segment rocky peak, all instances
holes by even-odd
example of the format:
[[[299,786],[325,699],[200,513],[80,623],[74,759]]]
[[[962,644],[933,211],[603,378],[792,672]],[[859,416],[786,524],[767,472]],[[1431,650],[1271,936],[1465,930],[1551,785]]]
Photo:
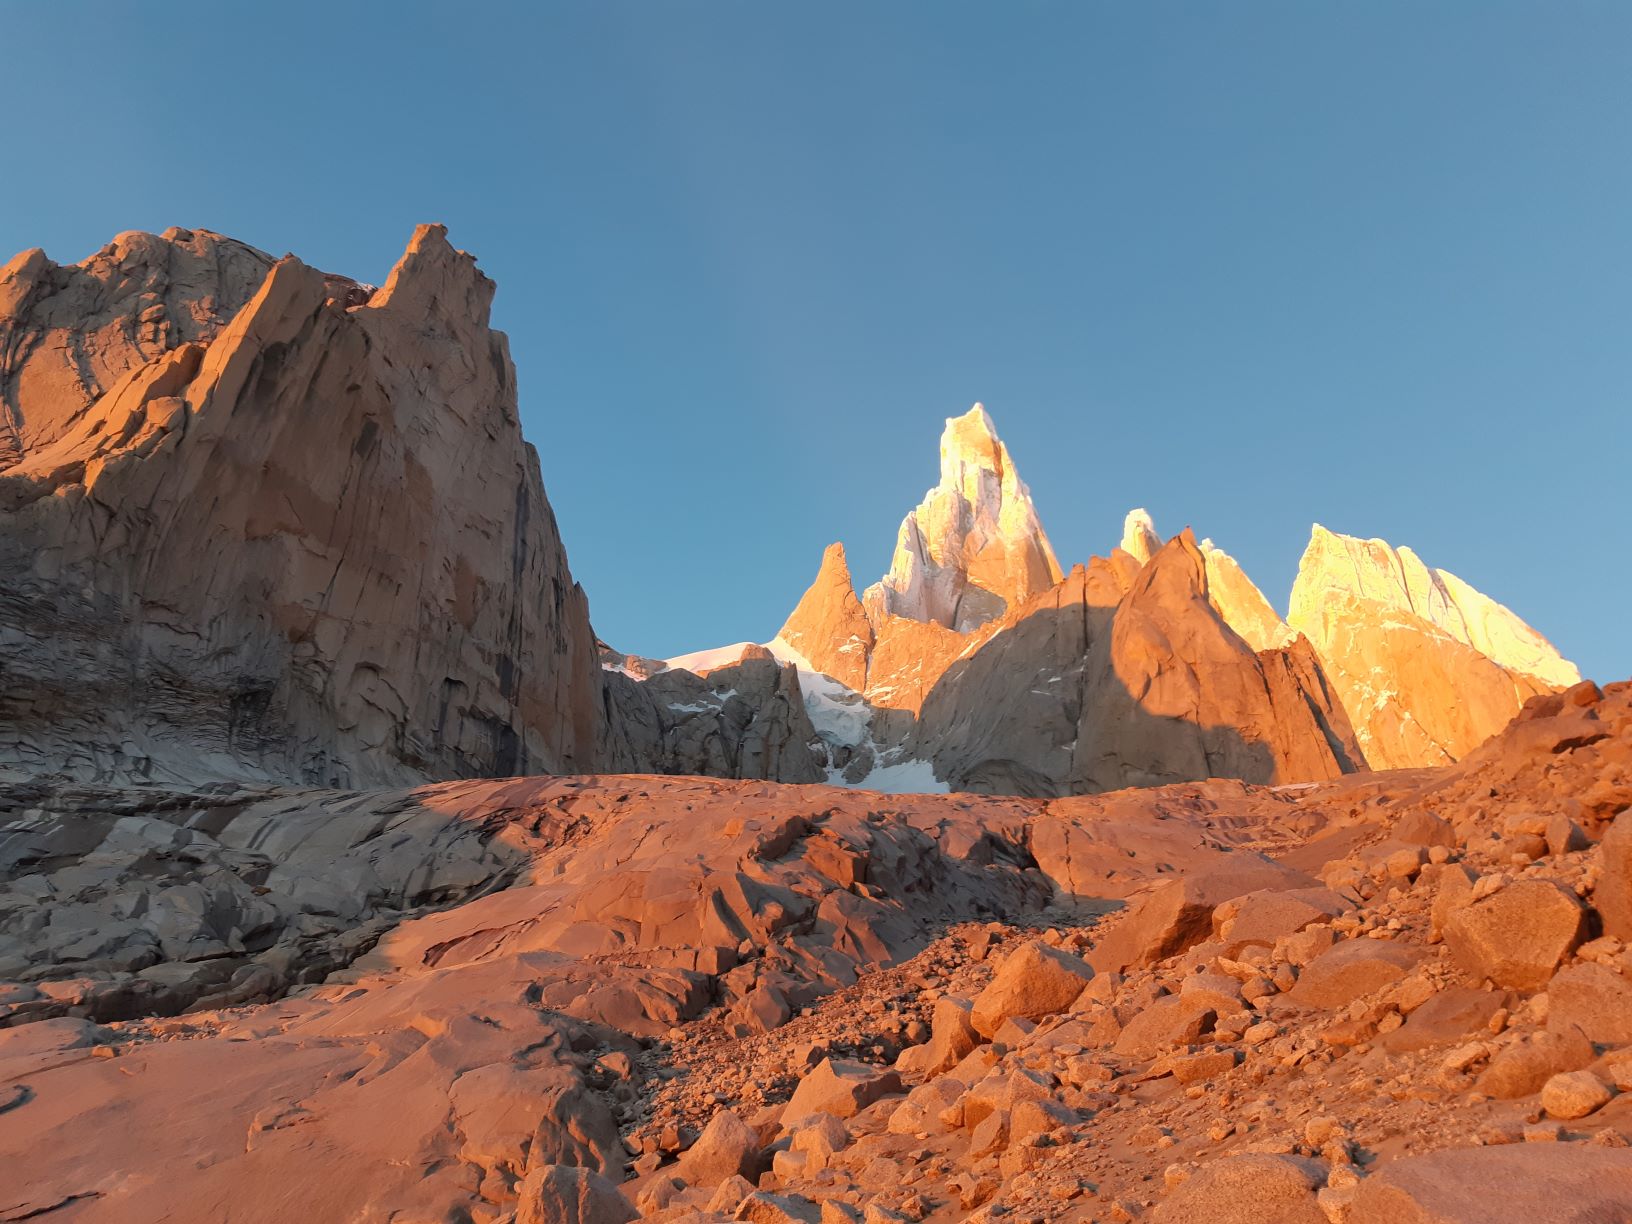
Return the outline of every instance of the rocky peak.
[[[1294,635],[1235,559],[1207,538],[1193,545],[1203,564],[1207,599],[1219,616],[1257,652],[1287,645]],[[1150,514],[1142,508],[1132,510],[1126,515],[1120,550],[1142,565],[1148,563],[1164,546]]]
[[[125,235],[81,265],[61,269],[32,252],[6,265],[0,317],[0,392],[17,459],[0,463],[0,567],[9,577],[0,612],[0,665],[9,687],[0,709],[0,764],[94,778],[269,778],[360,785],[595,766],[603,700],[585,599],[571,576],[533,452],[520,435],[514,373],[503,337],[486,326],[493,284],[433,226],[420,228],[381,292],[198,230]]]
[[[441,224],[422,224],[417,226],[405,251],[392,270],[384,286],[375,292],[368,304],[378,309],[393,306],[423,315],[439,314],[476,327],[487,328],[496,285],[477,267],[475,257],[452,246],[447,239],[447,228]]]
[[[1350,713],[1370,761],[1377,767],[1419,766],[1457,760],[1501,729],[1529,696],[1578,682],[1580,673],[1548,641],[1508,609],[1446,571],[1430,567],[1411,549],[1335,533],[1315,524],[1292,591],[1288,624],[1309,638]]]
[[[210,341],[258,291],[274,261],[266,252],[206,230],[167,229],[162,235],[128,231],[79,264],[57,266],[39,248],[23,252],[0,267],[0,473],[83,425],[92,405],[126,375],[179,346]]]
[[[777,641],[808,662],[808,670],[822,672],[857,692],[866,687],[868,658],[874,643],[874,631],[855,592],[843,544],[835,542],[825,550],[817,576],[777,634]]]
[[[1162,546],[1162,540],[1155,528],[1151,515],[1144,508],[1137,508],[1129,511],[1125,518],[1120,548],[1142,564],[1148,562]]]
[[[1395,548],[1382,539],[1365,540],[1332,532],[1316,523],[1301,562],[1293,590],[1289,619],[1318,642],[1317,630],[1331,593],[1337,592],[1419,617],[1506,668],[1563,687],[1580,681],[1580,673],[1548,640],[1510,610],[1445,570],[1429,567],[1410,547]]]
[[[886,615],[939,624],[964,633],[1060,581],[1061,571],[1026,488],[983,405],[976,404],[967,414],[947,420],[940,445],[940,481],[902,522],[889,574],[865,592],[863,601],[876,627]]]

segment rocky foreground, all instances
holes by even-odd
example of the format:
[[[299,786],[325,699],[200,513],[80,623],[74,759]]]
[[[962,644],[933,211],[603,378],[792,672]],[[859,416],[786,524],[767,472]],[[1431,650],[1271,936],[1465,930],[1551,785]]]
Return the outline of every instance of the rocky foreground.
[[[1616,1221],[1632,1211],[1632,864],[1632,685],[1580,686],[1532,700],[1505,733],[1457,766],[1270,788],[1215,781],[1059,800],[877,795],[824,787],[654,777],[558,777],[351,792],[217,786],[204,793],[19,784],[0,799],[0,1220],[97,1221],[820,1221]]]

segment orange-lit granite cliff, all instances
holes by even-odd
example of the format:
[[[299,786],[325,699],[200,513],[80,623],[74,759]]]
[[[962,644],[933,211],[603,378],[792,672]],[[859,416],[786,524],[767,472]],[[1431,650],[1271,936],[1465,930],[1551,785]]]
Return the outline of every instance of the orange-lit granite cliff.
[[[263,777],[347,785],[583,767],[596,763],[601,681],[583,592],[573,583],[533,451],[520,438],[515,379],[504,336],[487,326],[494,286],[437,226],[422,226],[378,291],[198,230],[124,235],[82,264],[62,267],[31,250],[0,269],[0,391],[7,441],[0,449],[0,654],[7,679],[0,697],[0,765],[100,778]]]

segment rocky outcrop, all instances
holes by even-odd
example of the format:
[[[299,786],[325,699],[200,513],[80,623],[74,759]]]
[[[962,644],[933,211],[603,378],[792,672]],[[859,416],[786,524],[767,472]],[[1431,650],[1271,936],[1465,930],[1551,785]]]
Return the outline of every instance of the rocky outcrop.
[[[776,636],[777,640],[806,660],[810,670],[820,671],[857,692],[867,688],[868,661],[874,642],[874,630],[854,590],[842,543],[834,543],[825,550],[818,574]]]
[[[1156,530],[1151,514],[1141,507],[1129,511],[1125,518],[1120,548],[1141,565],[1147,563],[1161,547],[1163,542]]]
[[[1061,571],[1026,488],[984,408],[978,404],[962,417],[948,419],[941,440],[941,481],[902,522],[889,574],[865,591],[863,601],[876,628],[885,615],[938,624],[958,632],[969,631],[1060,581]]]
[[[1210,539],[1203,539],[1198,546],[1206,567],[1209,601],[1222,619],[1257,652],[1288,646],[1297,636],[1278,615],[1262,593],[1232,556],[1216,546]]]
[[[877,620],[875,645],[869,659],[868,683],[864,691],[867,702],[877,707],[916,714],[946,669],[970,645],[970,637],[939,624],[885,614]]]
[[[258,291],[275,260],[266,253],[208,231],[172,229],[160,236],[128,231],[81,264],[58,267],[39,248],[23,252],[0,268],[0,471],[61,441],[71,431],[92,432],[100,417],[95,407],[105,392],[133,371],[183,345],[209,341]]]
[[[1213,777],[1277,783],[1333,778],[1365,764],[1343,712],[1306,643],[1256,653],[1220,616],[1210,597],[1208,563],[1188,531],[1172,540],[1142,569],[1100,558],[1018,612],[950,668],[924,704],[914,742],[956,789],[1029,794],[1074,794]]]
[[[352,786],[587,767],[596,763],[601,697],[585,597],[572,581],[533,450],[520,437],[514,372],[503,336],[487,326],[494,286],[437,226],[422,226],[379,291],[201,232],[126,235],[80,266],[63,269],[29,251],[0,273],[0,392],[9,442],[0,463],[0,565],[9,577],[0,596],[0,765],[91,778],[266,778]]]
[[[1287,623],[1310,640],[1352,720],[1362,746],[1374,767],[1385,768],[1439,764],[1461,759],[1505,725],[1529,697],[1576,683],[1580,675],[1543,637],[1508,610],[1445,571],[1426,566],[1412,550],[1335,534],[1316,524],[1299,567]]]
[[[745,643],[738,657],[698,672],[645,660],[625,660],[606,670],[604,736],[601,755],[606,769],[615,772],[698,775],[791,782],[823,781],[826,753],[810,721],[797,667],[779,661],[764,647]]]
[[[1217,612],[1254,650],[1261,651],[1289,645],[1295,636],[1234,558],[1209,539],[1203,539],[1198,546],[1207,571],[1208,598]],[[1120,550],[1142,565],[1152,559],[1163,545],[1149,512],[1136,508],[1126,515]]]

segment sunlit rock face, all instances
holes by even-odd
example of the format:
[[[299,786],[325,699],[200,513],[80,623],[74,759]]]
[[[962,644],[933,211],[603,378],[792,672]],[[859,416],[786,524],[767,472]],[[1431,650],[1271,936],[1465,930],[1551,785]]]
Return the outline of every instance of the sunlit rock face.
[[[1208,600],[1222,619],[1257,652],[1289,645],[1295,636],[1235,559],[1208,539],[1203,539],[1197,547],[1205,564]],[[1148,511],[1134,508],[1125,517],[1120,550],[1142,565],[1150,561],[1164,544]]]
[[[1255,650],[1262,651],[1287,646],[1296,635],[1275,611],[1266,598],[1233,557],[1219,548],[1209,539],[1203,539],[1198,546],[1206,566],[1209,601],[1225,622]]]
[[[1148,511],[1142,508],[1131,509],[1125,517],[1123,533],[1120,548],[1142,564],[1148,562],[1162,546],[1162,540],[1155,528],[1152,517]]]
[[[82,264],[62,268],[34,250],[0,270],[0,434],[0,674],[0,766],[89,778],[270,778],[336,786],[595,767],[602,683],[583,592],[573,583],[533,450],[521,439],[515,376],[504,336],[487,325],[495,285],[434,226],[422,226],[379,291],[199,230],[125,235]]]
[[[863,601],[876,625],[886,615],[939,624],[959,632],[969,631],[1060,581],[1061,571],[1026,488],[984,408],[979,403],[963,416],[948,420],[940,442],[940,482],[902,522],[889,574],[866,591]]]
[[[1510,611],[1453,575],[1426,565],[1411,549],[1333,533],[1316,524],[1301,562],[1291,599],[1287,624],[1310,639],[1350,714],[1369,762],[1379,769],[1437,764],[1458,760],[1505,726],[1528,697],[1578,682],[1580,673],[1541,635]]]
[[[1142,568],[1123,550],[1073,570],[1062,583],[1013,612],[989,632],[978,633],[924,703],[912,747],[935,760],[938,774],[964,790],[1051,796],[1216,777],[1271,783],[1330,779],[1365,766],[1347,719],[1306,642],[1257,651],[1226,620],[1210,597],[1210,564],[1188,530],[1167,543]]]
[[[869,653],[874,641],[873,629],[856,594],[842,543],[834,543],[825,550],[817,576],[776,636],[810,662],[811,667],[860,692],[866,685]]]

